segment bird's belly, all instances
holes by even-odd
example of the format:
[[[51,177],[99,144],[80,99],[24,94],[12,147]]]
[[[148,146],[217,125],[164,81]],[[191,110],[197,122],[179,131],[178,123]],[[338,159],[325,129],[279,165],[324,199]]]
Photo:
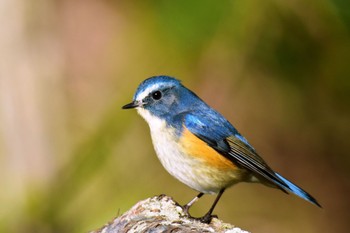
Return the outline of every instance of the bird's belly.
[[[151,132],[154,146],[158,157],[162,164],[168,172],[176,178],[190,187],[200,192],[207,193],[218,193],[222,188],[226,188],[238,182],[243,180],[246,175],[244,170],[240,169],[229,160],[210,147],[204,142],[187,130],[185,129],[178,141],[174,130],[170,130],[167,128],[163,130],[157,130],[157,132]]]

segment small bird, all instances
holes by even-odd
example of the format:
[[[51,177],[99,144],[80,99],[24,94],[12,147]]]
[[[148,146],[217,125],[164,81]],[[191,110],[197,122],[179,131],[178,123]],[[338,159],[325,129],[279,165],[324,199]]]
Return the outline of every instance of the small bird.
[[[320,207],[319,203],[308,193],[270,168],[243,136],[223,116],[208,105],[194,93],[188,89],[177,79],[167,76],[154,76],[143,81],[137,89],[132,102],[122,107],[124,109],[136,108],[138,112],[145,120],[149,126],[154,147],[157,155],[164,168],[173,176],[191,188],[198,191],[198,195],[187,204],[183,206],[184,211],[188,216],[192,217],[189,212],[190,207],[201,197],[205,194],[218,194],[210,209],[204,216],[197,219],[204,223],[210,223],[211,219],[216,216],[211,214],[226,188],[241,182],[261,183],[270,187],[279,189],[286,193],[292,193]]]

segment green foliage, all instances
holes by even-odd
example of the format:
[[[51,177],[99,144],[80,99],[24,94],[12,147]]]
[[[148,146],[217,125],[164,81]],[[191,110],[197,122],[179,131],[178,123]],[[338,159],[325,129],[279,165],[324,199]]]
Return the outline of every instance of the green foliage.
[[[231,6],[230,1],[223,1],[219,4],[216,3],[210,0],[194,1],[188,1],[184,0],[178,1],[163,1],[154,1],[156,20],[160,27],[161,34],[166,34],[163,38],[169,40],[187,55],[196,54],[198,55],[203,50],[205,45],[213,38],[224,18],[226,18]]]

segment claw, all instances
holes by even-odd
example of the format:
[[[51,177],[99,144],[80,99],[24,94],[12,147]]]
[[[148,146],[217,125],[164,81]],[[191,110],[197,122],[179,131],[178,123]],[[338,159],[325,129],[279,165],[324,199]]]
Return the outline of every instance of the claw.
[[[207,214],[202,217],[198,218],[196,218],[196,219],[203,223],[209,224],[213,218],[218,218],[218,216],[216,215]]]
[[[182,207],[184,212],[187,216],[191,217],[190,213],[189,215],[189,210],[190,206],[189,205],[185,205]]]
[[[218,218],[218,216],[216,215],[211,215],[208,211],[208,213],[201,217],[195,217],[191,216],[191,214],[189,212],[189,207],[191,206],[185,205],[183,206],[183,210],[186,216],[188,216],[188,218],[192,219],[197,220],[203,223],[209,224],[213,218]]]

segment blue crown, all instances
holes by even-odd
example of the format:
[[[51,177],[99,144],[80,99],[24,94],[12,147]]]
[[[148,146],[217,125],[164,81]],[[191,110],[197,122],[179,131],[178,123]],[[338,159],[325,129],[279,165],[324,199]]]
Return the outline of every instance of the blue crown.
[[[177,86],[182,85],[180,81],[180,80],[174,78],[169,76],[161,75],[159,76],[154,76],[147,79],[142,82],[137,89],[134,96],[134,100],[136,98],[138,94],[144,91],[151,86],[157,84],[161,87],[162,86]]]

